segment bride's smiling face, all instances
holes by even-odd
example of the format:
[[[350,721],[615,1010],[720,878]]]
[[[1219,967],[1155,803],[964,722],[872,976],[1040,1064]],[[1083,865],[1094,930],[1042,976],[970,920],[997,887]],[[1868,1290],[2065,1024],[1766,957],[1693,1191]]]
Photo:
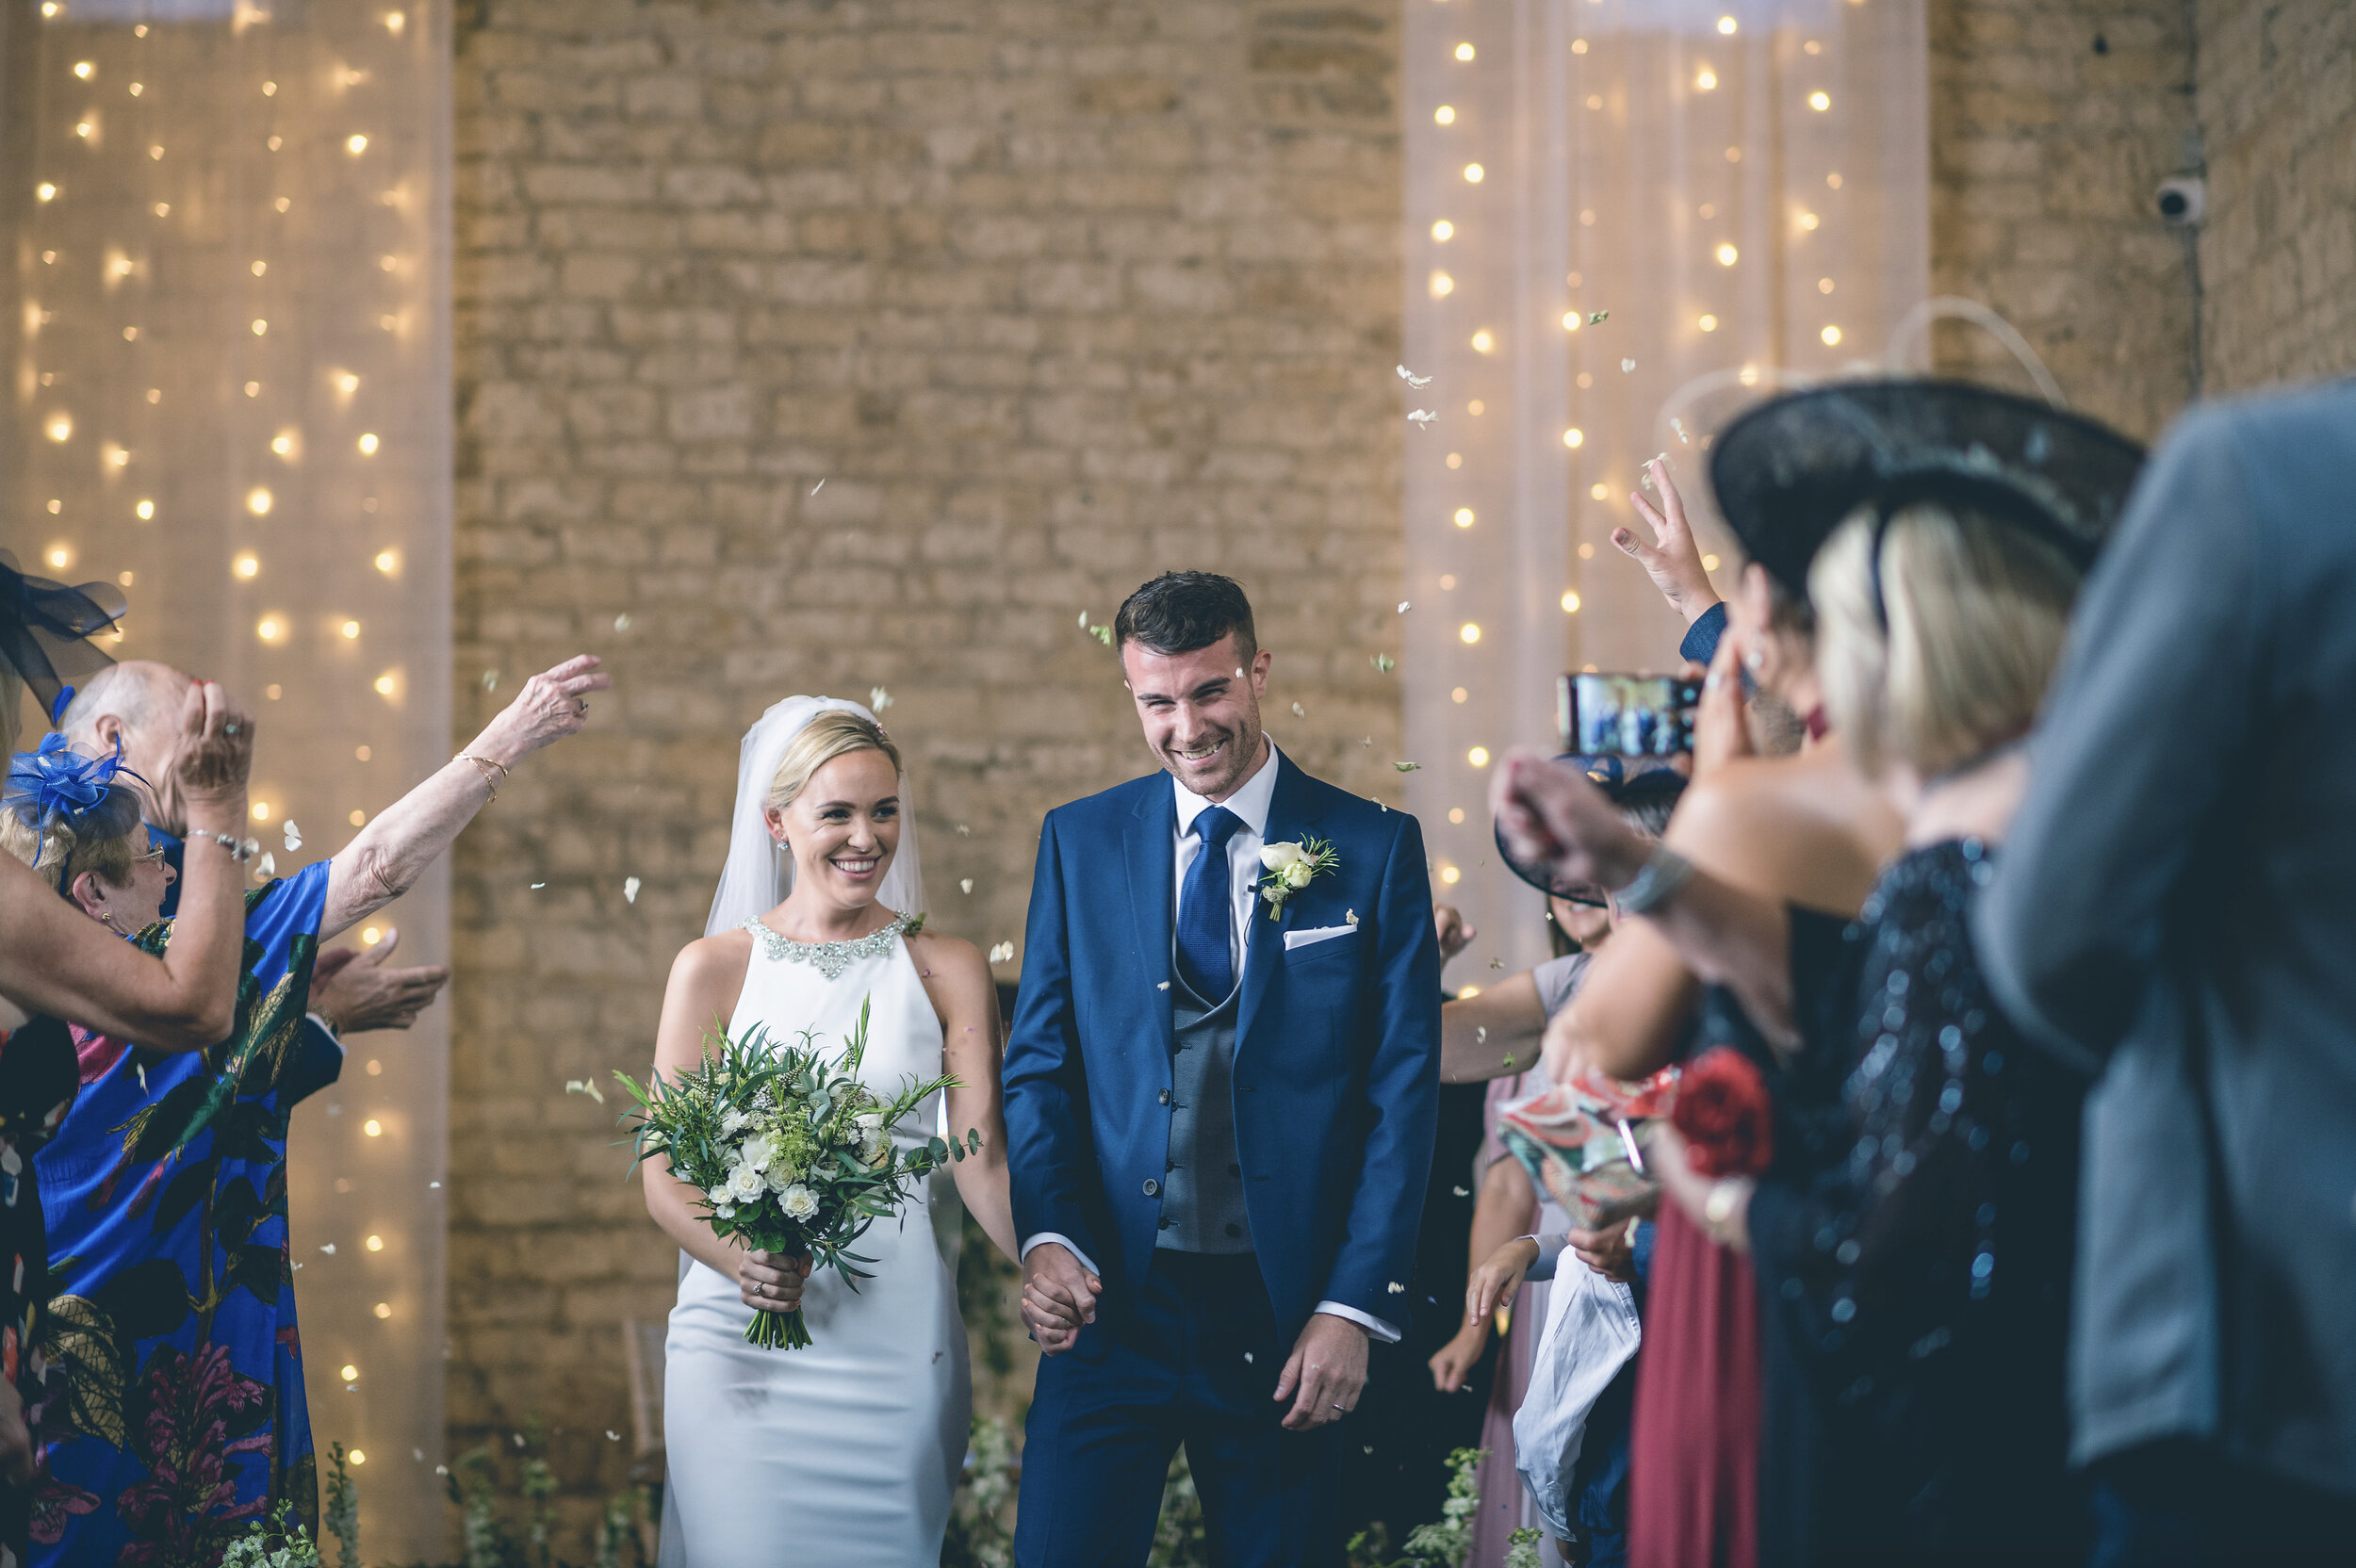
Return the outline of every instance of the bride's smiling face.
[[[898,846],[900,832],[899,777],[892,760],[878,750],[861,749],[835,757],[814,771],[799,794],[787,807],[768,807],[765,814],[771,834],[787,843],[794,858],[797,895],[806,888],[828,902],[848,907],[873,904]]]

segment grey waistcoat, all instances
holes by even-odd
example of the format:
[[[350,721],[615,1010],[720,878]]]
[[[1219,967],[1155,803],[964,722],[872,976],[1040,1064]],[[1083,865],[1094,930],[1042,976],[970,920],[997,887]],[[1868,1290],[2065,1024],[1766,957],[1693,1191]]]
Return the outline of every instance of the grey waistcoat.
[[[1216,1007],[1207,1009],[1181,980],[1172,980],[1174,1036],[1170,1112],[1170,1125],[1156,1247],[1195,1253],[1235,1254],[1252,1251],[1233,1111],[1233,1076],[1239,988]]]

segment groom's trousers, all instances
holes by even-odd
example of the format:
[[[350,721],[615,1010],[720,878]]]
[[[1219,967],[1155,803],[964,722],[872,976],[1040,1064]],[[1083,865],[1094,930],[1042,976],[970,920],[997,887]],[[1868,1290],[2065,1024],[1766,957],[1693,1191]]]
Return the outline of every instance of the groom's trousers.
[[[1295,1433],[1280,1426],[1292,1402],[1272,1396],[1291,1345],[1280,1338],[1256,1260],[1251,1255],[1203,1255],[1157,1250],[1147,1277],[1100,1309],[1101,1356],[1083,1362],[1078,1351],[1041,1360],[1026,1425],[1016,1540],[1019,1568],[1140,1568],[1149,1555],[1171,1456],[1183,1442],[1202,1504],[1212,1568],[1329,1568],[1341,1560],[1338,1501],[1342,1429],[1337,1424]]]

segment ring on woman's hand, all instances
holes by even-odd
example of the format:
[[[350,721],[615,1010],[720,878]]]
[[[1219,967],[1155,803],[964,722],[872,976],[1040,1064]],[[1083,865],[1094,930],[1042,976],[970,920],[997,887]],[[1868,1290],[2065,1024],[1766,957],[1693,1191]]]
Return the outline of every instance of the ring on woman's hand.
[[[224,735],[234,737],[240,733],[240,726],[237,720],[231,720],[224,723],[222,731]]]
[[[590,706],[588,700],[581,697],[577,702],[577,710],[579,714],[584,716],[588,713]]]
[[[1333,1403],[1332,1407],[1335,1410],[1347,1413],[1347,1407],[1339,1403]]]

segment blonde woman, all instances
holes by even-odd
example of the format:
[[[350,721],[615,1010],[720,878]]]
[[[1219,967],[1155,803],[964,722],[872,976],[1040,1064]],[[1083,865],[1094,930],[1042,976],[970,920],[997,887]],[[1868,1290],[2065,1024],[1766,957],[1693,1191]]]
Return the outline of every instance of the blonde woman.
[[[670,1466],[660,1559],[666,1568],[773,1568],[800,1563],[882,1568],[938,1561],[956,1476],[966,1451],[971,1398],[964,1330],[921,1194],[910,1213],[870,1229],[859,1250],[877,1260],[857,1292],[833,1273],[810,1277],[808,1260],[749,1251],[713,1235],[694,1191],[654,1158],[644,1176],[648,1211],[685,1254],[666,1346],[665,1429]],[[960,1197],[997,1247],[1014,1257],[999,1086],[1000,1028],[990,971],[972,943],[922,930],[922,883],[899,750],[864,707],[837,699],[795,697],[773,707],[744,738],[730,851],[704,938],[679,952],[665,992],[654,1066],[666,1076],[695,1066],[715,1028],[736,1037],[757,1023],[782,1040],[813,1029],[820,1042],[843,1041],[865,1006],[871,1014],[860,1077],[883,1089],[948,1073],[947,1124],[982,1132],[981,1157],[952,1166]],[[802,1303],[815,1344],[792,1351],[754,1348],[742,1336],[754,1310]],[[908,1122],[929,1135],[939,1108],[936,1101]]]

